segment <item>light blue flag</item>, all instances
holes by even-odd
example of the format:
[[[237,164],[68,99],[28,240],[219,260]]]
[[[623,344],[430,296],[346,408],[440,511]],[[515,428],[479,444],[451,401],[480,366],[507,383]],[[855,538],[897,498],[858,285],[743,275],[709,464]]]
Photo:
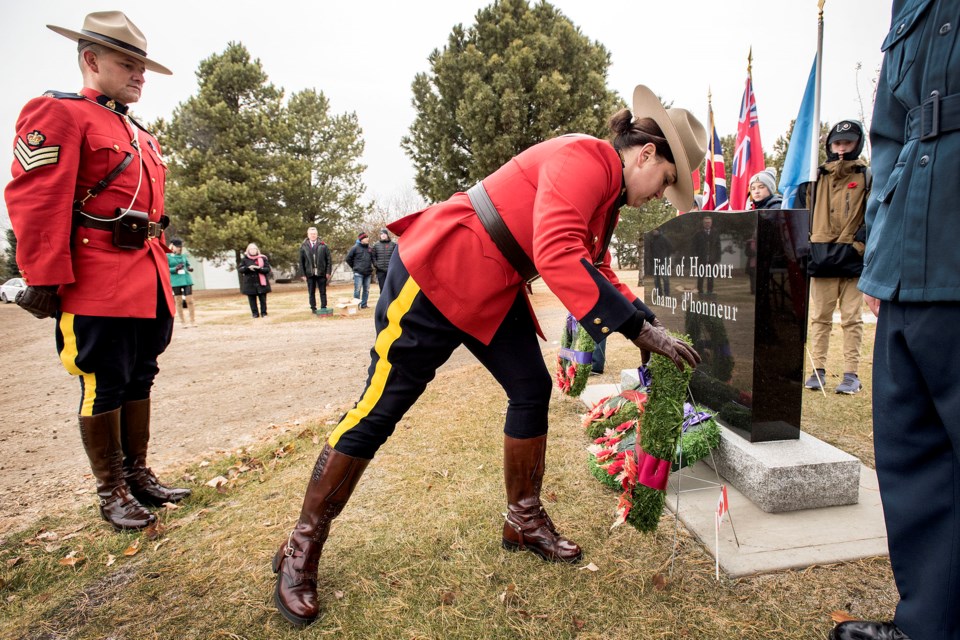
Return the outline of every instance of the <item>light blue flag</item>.
[[[814,125],[816,57],[815,57],[800,107],[790,139],[778,187],[783,197],[782,208],[797,208],[798,190],[800,185],[814,180],[814,171],[817,164],[813,156],[814,150],[818,148],[814,143],[814,137],[819,135],[819,126]]]

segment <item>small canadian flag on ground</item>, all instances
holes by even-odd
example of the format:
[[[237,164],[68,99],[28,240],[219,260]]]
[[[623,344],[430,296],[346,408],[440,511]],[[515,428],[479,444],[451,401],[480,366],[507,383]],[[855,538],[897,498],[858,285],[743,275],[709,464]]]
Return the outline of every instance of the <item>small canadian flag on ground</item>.
[[[715,525],[715,579],[719,581],[719,557],[720,553],[719,546],[719,529],[723,518],[729,511],[729,504],[726,485],[721,485],[721,489],[716,512]]]
[[[716,514],[717,524],[719,526],[723,519],[724,515],[728,513],[729,509],[729,504],[726,484],[721,486],[721,490],[718,502]]]

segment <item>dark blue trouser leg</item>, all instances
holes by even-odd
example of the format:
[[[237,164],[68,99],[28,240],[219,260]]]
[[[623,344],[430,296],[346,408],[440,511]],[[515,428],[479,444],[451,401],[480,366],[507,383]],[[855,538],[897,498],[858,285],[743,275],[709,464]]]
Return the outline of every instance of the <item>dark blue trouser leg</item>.
[[[960,339],[956,338],[960,321],[960,303],[883,303],[880,311],[874,355],[873,406],[876,462],[894,576],[901,596],[894,622],[914,640],[960,640]]]

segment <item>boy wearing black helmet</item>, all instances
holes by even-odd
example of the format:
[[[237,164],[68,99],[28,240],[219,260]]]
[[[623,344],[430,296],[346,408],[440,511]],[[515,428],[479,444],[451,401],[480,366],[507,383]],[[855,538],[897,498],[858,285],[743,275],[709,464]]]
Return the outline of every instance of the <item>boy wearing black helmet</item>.
[[[864,133],[861,123],[851,120],[843,120],[831,127],[827,140],[827,161],[818,168],[817,181],[806,194],[811,213],[811,258],[807,268],[810,276],[811,308],[810,344],[814,370],[805,384],[807,389],[820,390],[825,384],[826,361],[834,312],[839,305],[843,335],[843,377],[836,389],[837,393],[853,395],[861,390],[858,374],[862,336],[862,297],[856,287],[862,270],[865,235],[864,217],[871,181],[867,163],[859,157],[864,145]]]

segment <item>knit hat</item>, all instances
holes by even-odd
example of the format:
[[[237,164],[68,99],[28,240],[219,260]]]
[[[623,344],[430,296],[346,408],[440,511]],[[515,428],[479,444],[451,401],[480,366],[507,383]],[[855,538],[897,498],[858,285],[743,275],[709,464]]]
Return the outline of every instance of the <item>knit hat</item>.
[[[758,181],[762,183],[769,191],[771,195],[777,193],[776,178],[776,169],[772,167],[769,167],[751,177],[748,186]]]
[[[364,233],[366,232],[361,232],[358,236],[358,240],[362,240],[366,238],[368,238],[368,234]]]

